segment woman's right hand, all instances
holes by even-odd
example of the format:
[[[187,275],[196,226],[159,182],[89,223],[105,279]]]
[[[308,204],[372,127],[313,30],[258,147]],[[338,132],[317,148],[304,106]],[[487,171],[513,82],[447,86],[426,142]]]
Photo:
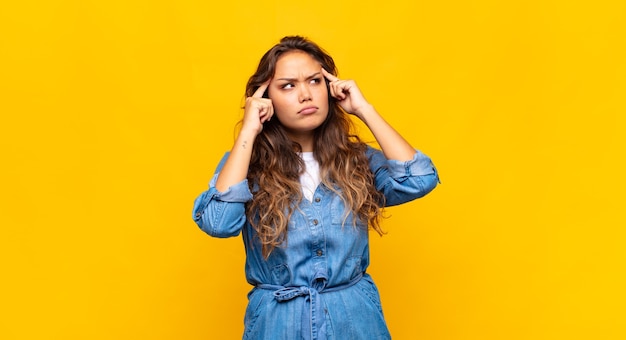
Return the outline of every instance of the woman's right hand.
[[[242,131],[245,130],[252,132],[257,135],[263,130],[263,123],[270,120],[274,113],[273,105],[271,99],[262,97],[268,87],[271,80],[268,80],[259,87],[251,97],[246,98],[243,121],[242,122]]]

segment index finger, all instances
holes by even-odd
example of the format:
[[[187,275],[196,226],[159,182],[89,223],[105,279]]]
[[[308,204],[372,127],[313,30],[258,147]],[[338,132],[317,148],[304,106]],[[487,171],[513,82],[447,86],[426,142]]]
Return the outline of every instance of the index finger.
[[[252,96],[252,97],[261,98],[262,98],[263,95],[265,91],[268,87],[270,82],[270,80],[267,80],[265,83],[261,84],[257,90],[256,90]]]
[[[326,78],[331,82],[336,81],[340,79],[338,78],[327,71],[323,68],[322,67],[322,72],[325,78]]]

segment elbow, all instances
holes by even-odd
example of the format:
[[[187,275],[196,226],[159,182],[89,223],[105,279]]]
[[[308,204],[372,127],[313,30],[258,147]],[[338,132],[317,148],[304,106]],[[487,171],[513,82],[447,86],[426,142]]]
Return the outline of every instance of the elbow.
[[[218,238],[226,238],[238,236],[245,222],[245,215],[240,214],[238,218],[212,218],[210,213],[204,212],[199,212],[195,214],[194,219],[199,228],[208,235]]]
[[[439,179],[437,174],[435,171],[435,173],[427,175],[421,176],[420,181],[421,179],[421,188],[419,197],[422,197],[434,190],[439,183]]]
[[[203,216],[200,220],[196,222],[202,231],[209,235],[213,237],[220,238],[226,238],[238,236],[245,222],[245,218],[240,218],[232,220],[226,221],[228,220],[213,221]]]
[[[221,202],[213,201],[202,209],[198,206],[194,209],[193,218],[198,227],[207,234],[213,237],[220,238],[225,238],[238,236],[246,220],[245,209],[243,204],[229,204],[225,202]]]
[[[413,177],[401,184],[397,182],[389,183],[388,187],[382,189],[381,191],[385,193],[385,199],[384,206],[388,207],[390,206],[394,206],[412,201],[424,197],[433,190],[438,184],[438,176],[434,173],[432,174],[422,175]]]
[[[406,194],[412,198],[409,200],[417,199],[421,198],[425,196],[435,189],[438,184],[438,178],[436,173],[432,173],[434,174],[422,175],[415,178],[412,186],[406,189]]]

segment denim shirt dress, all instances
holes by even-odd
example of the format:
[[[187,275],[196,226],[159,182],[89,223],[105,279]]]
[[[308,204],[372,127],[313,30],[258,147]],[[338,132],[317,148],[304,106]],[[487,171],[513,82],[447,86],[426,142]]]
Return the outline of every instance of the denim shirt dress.
[[[248,295],[249,300],[244,319],[245,328],[243,339],[268,339],[272,340],[289,339],[391,339],[384,319],[378,291],[371,277],[366,272],[369,262],[368,226],[358,220],[355,228],[351,214],[346,217],[343,201],[334,191],[320,184],[314,193],[312,201],[303,198],[289,221],[287,239],[283,246],[275,248],[267,259],[263,257],[258,239],[245,214],[245,203],[253,198],[246,179],[223,192],[219,192],[214,186],[220,171],[227,157],[228,152],[221,161],[209,185],[209,189],[196,198],[193,210],[193,219],[203,231],[214,237],[226,238],[242,234],[246,253],[245,271],[247,282],[254,286]],[[375,174],[375,187],[384,194],[387,206],[397,205],[422,197],[434,189],[438,182],[437,172],[429,157],[417,150],[412,160],[404,162],[387,160],[380,150],[368,147],[367,152],[371,171]]]

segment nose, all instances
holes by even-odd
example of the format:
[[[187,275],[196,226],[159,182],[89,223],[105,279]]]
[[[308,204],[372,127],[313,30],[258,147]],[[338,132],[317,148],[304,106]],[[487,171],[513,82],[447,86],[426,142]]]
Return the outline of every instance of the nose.
[[[312,98],[311,92],[308,85],[304,85],[300,87],[300,88],[299,98],[300,102],[303,102],[311,100]]]

